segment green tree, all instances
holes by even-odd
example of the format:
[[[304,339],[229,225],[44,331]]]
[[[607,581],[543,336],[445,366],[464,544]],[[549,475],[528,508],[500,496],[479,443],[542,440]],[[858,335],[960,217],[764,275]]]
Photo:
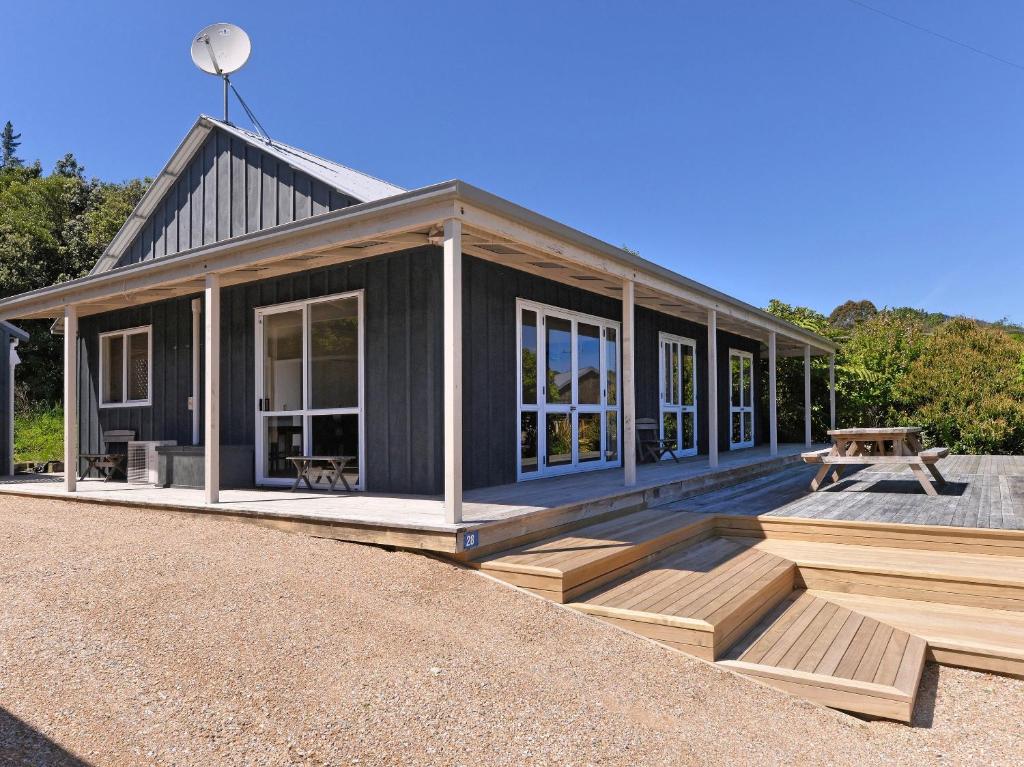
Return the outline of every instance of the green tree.
[[[896,388],[908,421],[924,427],[929,441],[948,447],[954,452],[971,453],[1019,454],[1024,452],[1024,344],[999,328],[985,327],[970,318],[956,318],[947,322],[926,339],[920,354],[909,367]]]
[[[0,296],[12,295],[66,281],[86,274],[126,218],[145,190],[145,183],[138,180],[118,185],[85,178],[85,169],[69,154],[58,161],[52,173],[44,176],[38,162],[28,167],[22,164],[0,167]],[[49,320],[22,323],[31,338],[18,349],[25,364],[19,368],[19,387],[27,404],[49,406],[61,400],[61,340],[51,335]]]
[[[872,317],[854,326],[848,338],[844,339],[837,356],[837,410],[840,423],[847,426],[884,426],[905,421],[898,387],[909,369],[922,352],[926,338],[927,321],[923,314],[915,312],[883,310]]]
[[[777,366],[778,420],[780,442],[804,442],[804,363],[802,357],[780,357]],[[824,357],[813,357],[811,367],[811,406],[812,435],[815,440],[824,440],[830,424],[830,408],[828,392],[828,359]],[[830,324],[826,316],[808,307],[794,306],[773,298],[767,308],[768,312],[807,330],[837,341],[841,333]],[[767,414],[768,371],[766,359],[759,370],[760,413]]]
[[[854,301],[849,300],[832,310],[828,318],[829,322],[833,327],[848,330],[876,315],[878,311],[875,305],[869,300]]]
[[[0,135],[0,167],[17,167],[23,164],[21,159],[17,157],[16,152],[20,144],[21,134],[14,133],[13,125],[11,121],[7,121]]]

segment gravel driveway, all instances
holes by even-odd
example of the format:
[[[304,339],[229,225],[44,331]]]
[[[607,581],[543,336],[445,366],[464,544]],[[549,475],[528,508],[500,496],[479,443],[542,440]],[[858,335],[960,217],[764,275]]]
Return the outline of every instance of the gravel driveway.
[[[868,723],[806,704],[590,619],[428,557],[281,533],[222,519],[0,496],[0,764],[189,765],[502,765],[1019,764],[1024,757],[1024,682],[966,671],[928,668],[915,729],[884,722]]]

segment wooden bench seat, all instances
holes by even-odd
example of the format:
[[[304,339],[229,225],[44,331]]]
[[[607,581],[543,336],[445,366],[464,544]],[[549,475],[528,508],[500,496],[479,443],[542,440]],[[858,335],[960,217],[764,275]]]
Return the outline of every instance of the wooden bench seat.
[[[938,492],[930,481],[928,473],[940,488],[945,485],[946,481],[936,466],[937,462],[949,455],[949,449],[944,447],[935,447],[912,454],[900,455],[878,454],[858,452],[837,454],[835,449],[822,450],[802,453],[801,458],[805,463],[819,465],[820,469],[811,482],[811,489],[816,491],[822,487],[829,473],[829,468],[835,466],[831,474],[832,482],[838,482],[841,476],[841,467],[849,465],[889,465],[909,467],[927,495],[937,496]]]

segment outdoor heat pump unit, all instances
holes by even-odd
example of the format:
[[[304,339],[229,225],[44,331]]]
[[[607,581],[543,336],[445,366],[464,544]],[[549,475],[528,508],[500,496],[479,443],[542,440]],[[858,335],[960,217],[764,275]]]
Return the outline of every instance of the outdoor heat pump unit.
[[[127,480],[129,484],[156,484],[158,480],[158,458],[155,448],[162,445],[177,445],[175,440],[163,440],[161,441],[129,441],[127,449]]]

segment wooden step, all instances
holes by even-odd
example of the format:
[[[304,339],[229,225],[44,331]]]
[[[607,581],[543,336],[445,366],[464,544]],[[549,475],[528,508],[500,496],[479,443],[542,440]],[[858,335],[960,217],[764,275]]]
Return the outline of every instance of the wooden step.
[[[755,548],[795,562],[798,567],[797,585],[813,590],[860,594],[1000,610],[1024,611],[1024,558],[1020,557],[880,547],[769,538],[747,542]]]
[[[718,657],[765,614],[792,592],[796,567],[786,560],[719,538],[712,538],[663,557],[639,571],[625,576],[570,605],[576,609],[707,660]]]
[[[642,566],[659,556],[709,537],[713,528],[714,519],[706,515],[652,508],[588,526],[539,541],[477,559],[469,564],[511,584],[525,588],[562,604]]]
[[[927,642],[929,659],[943,664],[1024,677],[1024,612],[998,610],[858,594],[830,592],[809,592],[822,598],[891,625],[920,637]]]
[[[717,663],[723,666],[788,692],[827,706],[871,716],[910,722],[925,660],[926,642],[907,632],[807,592],[798,592],[774,609]]]

